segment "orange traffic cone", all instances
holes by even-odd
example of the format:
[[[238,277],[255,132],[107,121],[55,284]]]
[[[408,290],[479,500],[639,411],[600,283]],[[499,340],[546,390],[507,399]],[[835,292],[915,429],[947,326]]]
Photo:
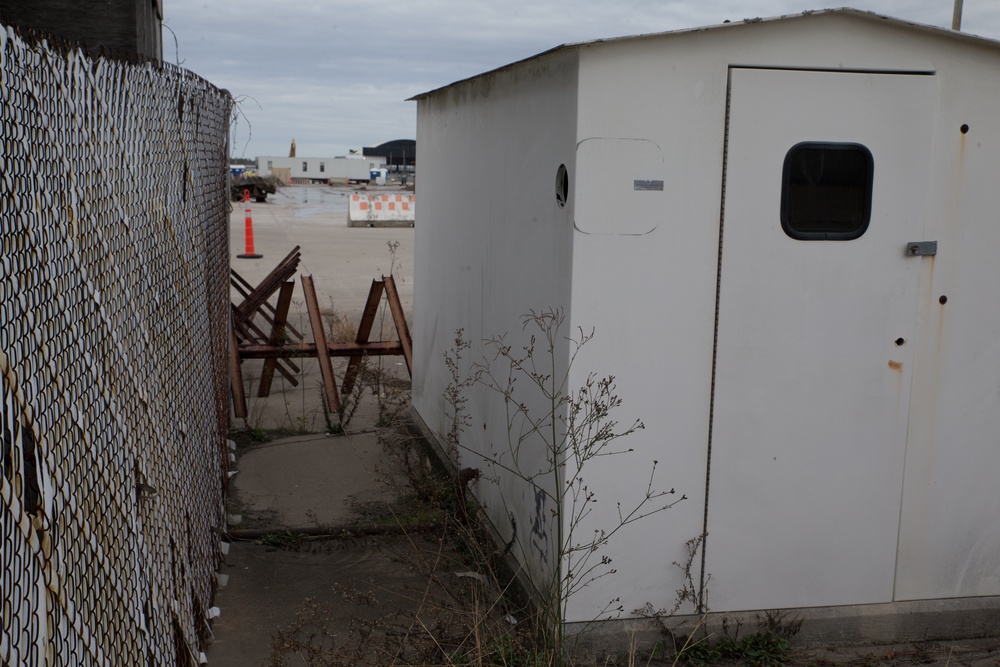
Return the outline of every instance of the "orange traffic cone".
[[[246,203],[245,216],[245,253],[236,256],[239,258],[261,258],[262,254],[256,254],[254,250],[254,245],[251,209],[249,205],[250,197],[250,193],[248,189],[244,189],[244,202]]]

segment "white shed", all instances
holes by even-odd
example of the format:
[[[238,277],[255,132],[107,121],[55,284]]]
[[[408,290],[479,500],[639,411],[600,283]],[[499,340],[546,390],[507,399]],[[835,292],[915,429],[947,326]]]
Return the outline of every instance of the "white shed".
[[[919,609],[973,609],[1000,613],[1000,451],[1000,260],[1000,42],[846,9],[565,46],[417,97],[421,205],[415,237],[413,406],[430,432],[448,432],[444,393],[451,379],[442,359],[461,327],[473,346],[466,359],[484,354],[482,339],[509,331],[513,345],[522,337],[519,316],[532,309],[563,308],[569,334],[576,326],[597,332],[574,365],[570,385],[579,386],[589,372],[616,376],[624,424],[639,416],[647,427],[628,440],[635,453],[597,464],[587,477],[600,502],[588,529],[613,521],[616,500],[633,500],[644,488],[652,459],[659,460],[659,482],[688,496],[679,506],[620,532],[608,550],[618,574],[595,582],[569,601],[567,621],[590,621],[608,601],[619,597],[626,613],[644,606],[670,607],[680,586],[687,539],[707,534],[694,576],[713,612],[874,605],[888,614]],[[518,517],[519,544],[530,544],[533,518],[546,515],[529,486],[496,470],[500,485],[480,482],[475,489],[501,533],[508,532],[504,504]],[[499,398],[480,388],[471,394],[462,465],[486,466],[478,456],[506,438]],[[536,580],[552,567],[542,550],[514,550]]]

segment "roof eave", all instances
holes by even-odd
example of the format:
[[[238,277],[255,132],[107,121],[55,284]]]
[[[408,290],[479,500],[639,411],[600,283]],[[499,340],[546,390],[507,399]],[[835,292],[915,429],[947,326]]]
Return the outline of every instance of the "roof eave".
[[[737,29],[745,26],[789,20],[826,14],[839,14],[879,22],[885,22],[939,36],[944,36],[983,46],[1000,49],[1000,44],[997,40],[940,27],[896,18],[870,11],[860,10],[848,7],[832,8],[833,9],[809,10],[795,14],[789,14],[765,18],[745,18],[741,21],[723,23],[706,26],[578,42],[570,42],[482,73],[453,82],[444,86],[413,96],[405,101],[418,101],[448,89],[479,78],[502,72],[522,64],[560,51],[607,43],[634,41],[692,33],[730,29]]]

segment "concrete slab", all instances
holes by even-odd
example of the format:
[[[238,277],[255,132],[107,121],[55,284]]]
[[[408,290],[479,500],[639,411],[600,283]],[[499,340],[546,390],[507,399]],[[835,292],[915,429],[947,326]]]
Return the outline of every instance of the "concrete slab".
[[[342,536],[344,531],[368,525],[372,504],[389,507],[398,499],[392,485],[383,483],[397,474],[372,431],[353,435],[306,434],[240,448],[235,467],[239,471],[231,483],[228,513],[241,515],[240,523],[230,525],[231,537],[252,532],[253,538],[233,539],[220,573],[228,583],[218,590],[214,604],[223,612],[213,623],[214,640],[208,648],[209,665],[265,665],[274,636],[320,605],[330,632],[346,640],[351,623],[368,614],[383,614],[385,609],[405,609],[405,590],[425,584],[401,556],[429,546],[421,539],[390,530],[387,534],[358,538]],[[379,598],[380,606],[346,604],[341,591],[351,591],[353,596]],[[327,533],[322,539],[310,534]]]
[[[357,506],[371,503],[392,504],[397,498],[390,488],[380,481],[391,472],[386,456],[372,431],[351,436],[314,434],[284,438],[247,449],[238,460],[238,472],[230,486],[229,513],[242,516],[241,524],[230,528],[273,528],[277,531],[283,530],[324,529],[333,532],[348,528],[358,519]]]
[[[404,536],[348,540],[306,542],[289,548],[249,542],[236,542],[231,547],[223,573],[229,575],[228,585],[217,592],[216,603],[222,613],[213,623],[214,640],[205,652],[212,667],[253,667],[267,664],[277,631],[320,623],[336,642],[350,642],[351,622],[383,616],[387,607],[401,609],[411,606],[409,590],[421,588],[422,578],[404,565],[392,554],[414,548]],[[297,651],[289,651],[282,665],[306,665],[297,660]],[[345,593],[354,600],[367,599],[369,604],[348,603]]]

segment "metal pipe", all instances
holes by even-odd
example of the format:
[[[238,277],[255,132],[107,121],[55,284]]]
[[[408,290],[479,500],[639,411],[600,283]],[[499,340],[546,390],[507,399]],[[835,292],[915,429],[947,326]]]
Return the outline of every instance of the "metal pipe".
[[[961,25],[963,6],[963,0],[954,0],[954,5],[952,25],[952,30],[960,31]]]

